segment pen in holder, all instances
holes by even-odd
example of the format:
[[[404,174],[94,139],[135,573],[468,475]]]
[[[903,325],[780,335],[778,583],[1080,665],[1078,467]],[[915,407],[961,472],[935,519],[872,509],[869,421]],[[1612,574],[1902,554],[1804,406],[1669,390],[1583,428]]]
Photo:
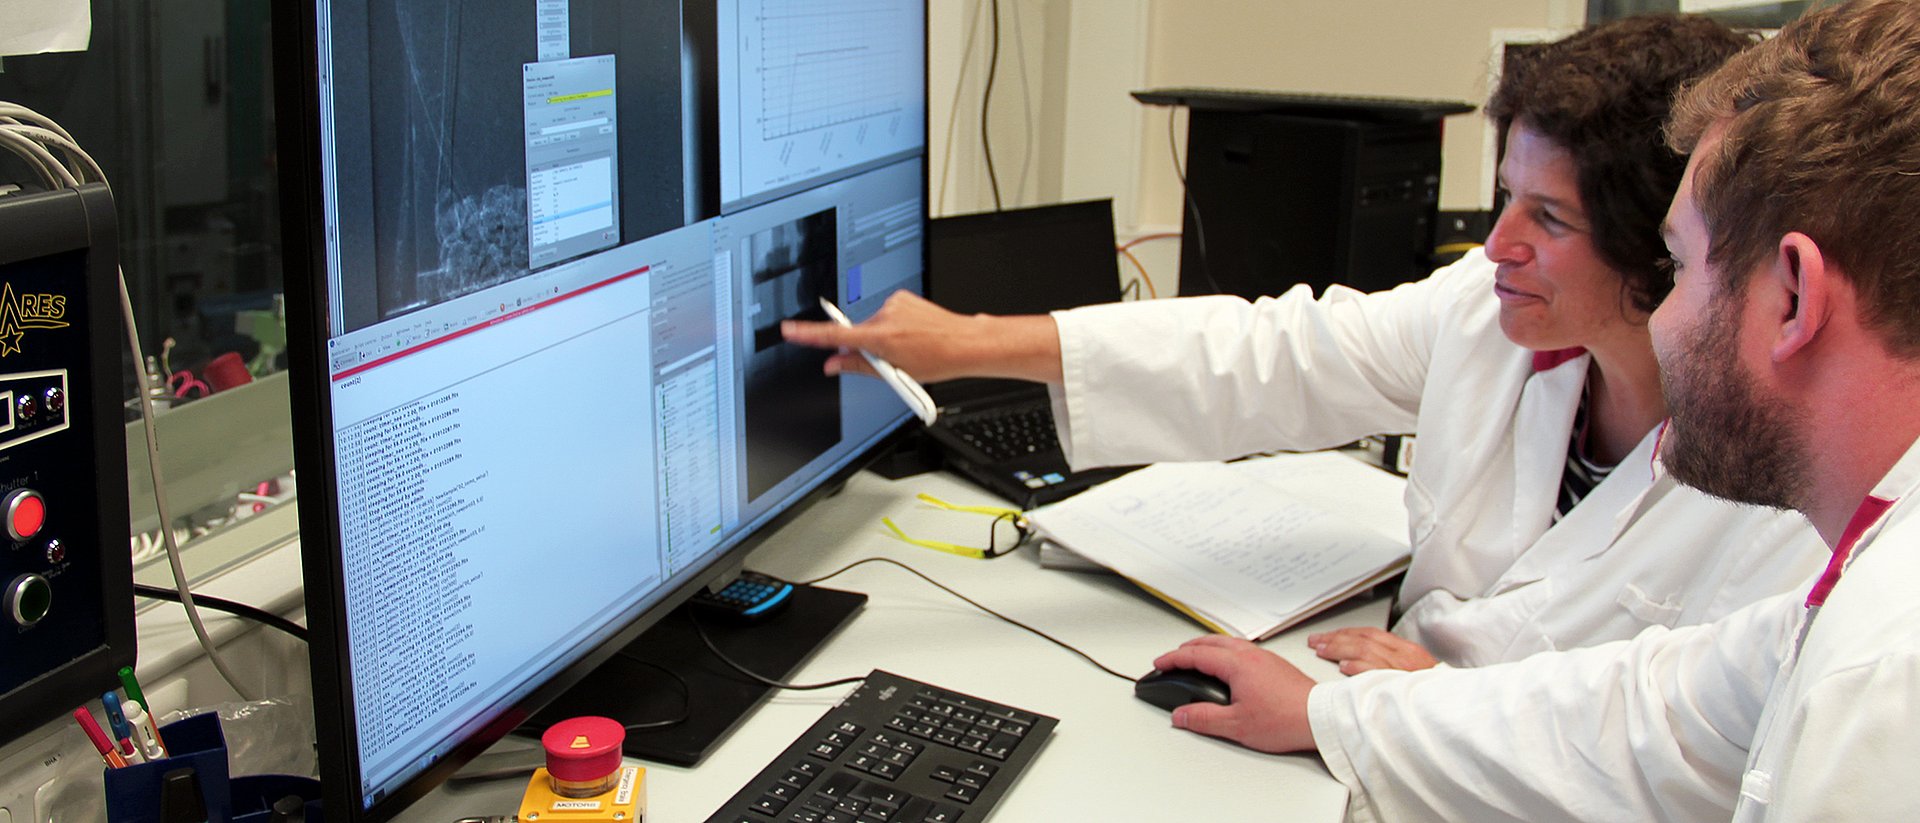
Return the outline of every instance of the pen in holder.
[[[190,818],[194,823],[246,823],[272,820],[321,821],[319,783],[309,778],[285,775],[255,775],[230,778],[227,745],[218,713],[207,712],[182,719],[159,728],[169,756],[104,771],[108,823],[186,823],[190,817],[176,817],[195,807],[191,795],[197,794],[198,808],[204,810],[204,818]],[[181,771],[191,769],[191,786]]]

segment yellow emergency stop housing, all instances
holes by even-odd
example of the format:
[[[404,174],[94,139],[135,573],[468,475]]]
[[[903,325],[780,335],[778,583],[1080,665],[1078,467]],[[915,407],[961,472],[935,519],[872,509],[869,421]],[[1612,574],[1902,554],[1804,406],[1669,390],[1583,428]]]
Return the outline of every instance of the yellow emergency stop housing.
[[[554,791],[552,779],[546,767],[538,768],[532,776],[519,809],[518,818],[521,823],[639,823],[644,820],[645,806],[644,767],[622,766],[618,780],[611,789],[598,795],[574,798],[561,796]]]

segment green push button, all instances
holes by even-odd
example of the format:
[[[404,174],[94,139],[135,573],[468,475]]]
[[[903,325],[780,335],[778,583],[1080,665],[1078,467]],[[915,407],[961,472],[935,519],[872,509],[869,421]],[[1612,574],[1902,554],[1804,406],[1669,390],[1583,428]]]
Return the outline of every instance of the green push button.
[[[31,626],[47,616],[51,607],[52,591],[49,582],[38,574],[28,574],[15,578],[7,587],[5,593],[5,609],[9,616],[20,626]]]

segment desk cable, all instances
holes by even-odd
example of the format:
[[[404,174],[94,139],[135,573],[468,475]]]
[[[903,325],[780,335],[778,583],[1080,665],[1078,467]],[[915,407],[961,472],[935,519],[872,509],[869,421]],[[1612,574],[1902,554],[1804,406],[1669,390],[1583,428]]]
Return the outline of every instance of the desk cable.
[[[291,620],[255,606],[195,592],[194,597],[197,605],[203,608],[224,612],[257,622],[280,631],[302,642],[308,642],[308,632],[306,628]],[[180,594],[173,589],[134,583],[134,595],[142,597],[178,603],[182,600]]]
[[[901,568],[981,611],[1042,638],[1075,654],[1107,674],[1133,684],[1136,679],[1103,664],[1085,652],[1032,626],[996,611],[937,581],[912,567],[891,558],[870,557],[849,564],[827,574],[804,581],[794,581],[796,585],[811,585],[823,582],[859,566],[871,563],[886,563]],[[697,635],[710,653],[729,668],[754,681],[773,688],[803,691],[825,689],[864,681],[866,677],[862,675],[809,684],[786,682],[767,677],[751,670],[729,657],[719,649],[698,619],[691,612],[686,615]],[[622,656],[665,673],[677,680],[683,699],[683,710],[679,717],[626,725],[628,731],[669,727],[684,722],[688,717],[685,709],[688,687],[685,680],[667,667],[622,652]],[[538,728],[533,724],[526,724],[516,729],[516,733],[531,733]]]
[[[1087,653],[1033,626],[1003,614],[976,601],[906,564],[890,558],[870,557],[854,562],[821,576],[802,581],[794,581],[796,585],[813,585],[823,582],[860,566],[871,563],[883,563],[898,567],[985,613],[1026,631],[1077,655],[1102,672],[1130,683],[1137,680],[1102,663]],[[820,689],[862,681],[865,677],[853,677],[815,684],[790,684],[764,677],[745,668],[720,652],[695,620],[694,626],[709,650],[724,663],[738,672],[756,681],[776,688],[802,690]]]

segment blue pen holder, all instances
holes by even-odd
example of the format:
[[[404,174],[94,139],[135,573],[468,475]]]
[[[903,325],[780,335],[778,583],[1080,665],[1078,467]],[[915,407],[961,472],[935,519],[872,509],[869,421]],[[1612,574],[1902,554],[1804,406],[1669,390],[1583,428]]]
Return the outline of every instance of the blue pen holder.
[[[322,821],[319,801],[320,785],[310,778],[281,775],[230,776],[226,742],[217,713],[195,715],[160,727],[160,735],[170,754],[167,758],[104,771],[108,823],[161,823],[161,790],[163,774],[184,767],[193,768],[210,823],[246,823],[269,820],[273,802],[290,794],[306,800],[307,820]]]

